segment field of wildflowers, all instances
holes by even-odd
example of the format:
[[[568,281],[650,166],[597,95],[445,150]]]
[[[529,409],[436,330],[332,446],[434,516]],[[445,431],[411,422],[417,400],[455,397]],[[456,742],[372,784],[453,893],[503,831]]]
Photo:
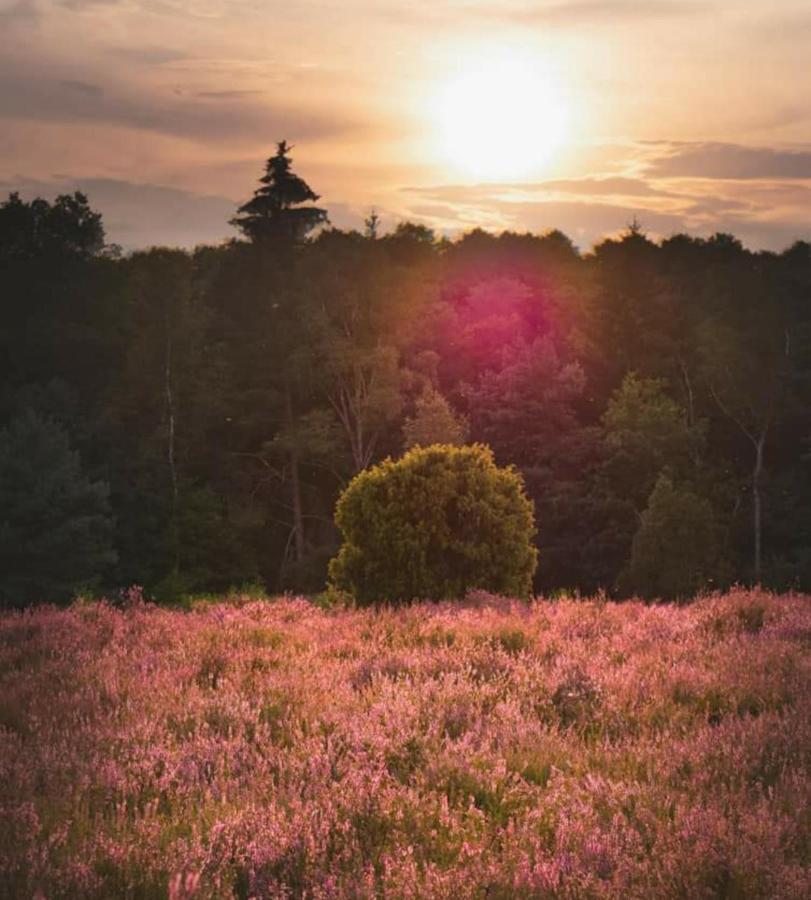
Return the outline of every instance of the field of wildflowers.
[[[419,605],[394,611],[323,611],[300,599],[214,603],[185,613],[137,603],[123,610],[101,602],[0,617],[0,883],[4,897],[121,897],[506,898],[510,897],[739,898],[808,898],[811,887],[811,597],[742,590],[679,607],[563,600],[522,604],[475,593],[459,604]]]

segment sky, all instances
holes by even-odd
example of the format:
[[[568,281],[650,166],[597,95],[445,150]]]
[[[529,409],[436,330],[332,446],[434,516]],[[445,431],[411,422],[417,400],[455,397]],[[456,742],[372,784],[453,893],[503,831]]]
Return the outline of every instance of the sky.
[[[451,235],[476,227],[540,232],[560,227],[583,251],[637,219],[655,239],[681,231],[702,235],[730,231],[752,249],[782,249],[798,239],[811,240],[811,2],[805,0],[328,0],[0,0],[0,196],[17,189],[27,199],[81,189],[103,215],[108,238],[128,249],[153,245],[193,246],[235,236],[227,221],[254,190],[265,161],[281,138],[293,144],[294,169],[310,183],[337,227],[359,227],[373,206],[386,230],[409,218]]]

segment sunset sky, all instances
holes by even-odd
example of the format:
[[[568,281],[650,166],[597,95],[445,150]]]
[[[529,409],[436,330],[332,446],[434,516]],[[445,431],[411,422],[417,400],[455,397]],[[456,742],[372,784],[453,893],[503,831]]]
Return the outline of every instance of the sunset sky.
[[[293,142],[295,167],[321,196],[335,226],[358,227],[373,204],[388,228],[407,217],[450,234],[473,227],[540,231],[560,227],[583,249],[637,217],[650,234],[733,232],[750,247],[780,249],[798,238],[811,240],[811,4],[806,0],[594,0],[526,2],[511,0],[147,0],[0,0],[0,191],[45,196],[80,188],[103,214],[109,238],[129,248],[153,244],[192,245],[234,236],[226,221],[251,193],[276,140]]]

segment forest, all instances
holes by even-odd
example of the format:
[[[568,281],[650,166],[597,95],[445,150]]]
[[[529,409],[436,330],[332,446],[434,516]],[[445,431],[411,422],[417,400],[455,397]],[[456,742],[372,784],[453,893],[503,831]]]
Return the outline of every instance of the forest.
[[[515,465],[534,504],[538,554],[534,592],[677,598],[738,583],[810,590],[811,575],[811,244],[799,241],[779,253],[748,250],[731,234],[650,238],[638,221],[584,252],[562,232],[493,234],[477,229],[450,239],[412,222],[388,223],[371,212],[363,232],[334,229],[310,186],[293,171],[288,144],[280,143],[251,199],[234,213],[241,238],[189,251],[162,247],[125,253],[106,242],[101,212],[81,193],[28,201],[13,193],[0,206],[0,602],[9,608],[138,586],[159,602],[251,584],[272,592],[319,593],[340,542],[332,517],[339,492],[364,468],[418,444],[488,444],[499,465]]]

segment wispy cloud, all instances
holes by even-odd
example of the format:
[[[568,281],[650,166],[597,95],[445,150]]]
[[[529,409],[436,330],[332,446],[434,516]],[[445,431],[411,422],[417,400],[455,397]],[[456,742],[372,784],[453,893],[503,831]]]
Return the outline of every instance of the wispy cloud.
[[[708,8],[706,3],[689,0],[574,0],[574,2],[544,2],[488,3],[483,5],[492,17],[501,17],[525,23],[571,25],[601,25],[632,21],[637,23],[646,20],[690,16],[704,12]]]
[[[75,91],[86,96],[97,97],[103,93],[103,89],[99,85],[83,81],[71,79],[62,79],[59,83],[62,87],[71,91]]]
[[[369,3],[359,3],[369,14],[397,23],[423,24],[427,21],[435,24],[460,22],[528,26],[567,27],[602,27],[631,22],[637,23],[653,20],[679,18],[696,15],[706,11],[708,3],[695,0],[570,0],[563,2],[555,0],[453,0],[440,4],[423,0],[408,2],[376,4],[369,10]]]
[[[35,71],[22,71],[20,66],[6,66],[0,63],[0,118],[60,122],[64,123],[95,122],[205,141],[217,141],[287,134],[299,140],[333,137],[348,133],[359,134],[365,126],[343,112],[328,113],[282,105],[250,90],[196,91],[188,93],[157,88],[139,92],[114,84],[104,86],[80,79],[62,78],[55,81]],[[208,100],[229,100],[214,109]]]
[[[655,238],[682,231],[707,235],[719,231],[732,231],[751,246],[781,249],[795,240],[811,238],[811,223],[801,213],[811,194],[811,188],[778,179],[753,182],[748,189],[732,179],[661,177],[649,180],[645,177],[607,176],[508,184],[436,185],[404,189],[406,211],[446,230],[484,224],[497,230],[507,228],[522,230],[561,228],[584,250],[604,237],[620,231],[633,219],[638,219]]]
[[[11,0],[0,5],[0,24],[5,29],[11,29],[17,26],[34,24],[38,18],[38,12],[35,0]]]
[[[645,175],[656,178],[693,177],[716,179],[751,179],[778,178],[811,179],[811,148],[793,149],[783,149],[766,147],[751,147],[725,143],[678,143],[669,145],[663,153],[652,160],[647,166]]]

